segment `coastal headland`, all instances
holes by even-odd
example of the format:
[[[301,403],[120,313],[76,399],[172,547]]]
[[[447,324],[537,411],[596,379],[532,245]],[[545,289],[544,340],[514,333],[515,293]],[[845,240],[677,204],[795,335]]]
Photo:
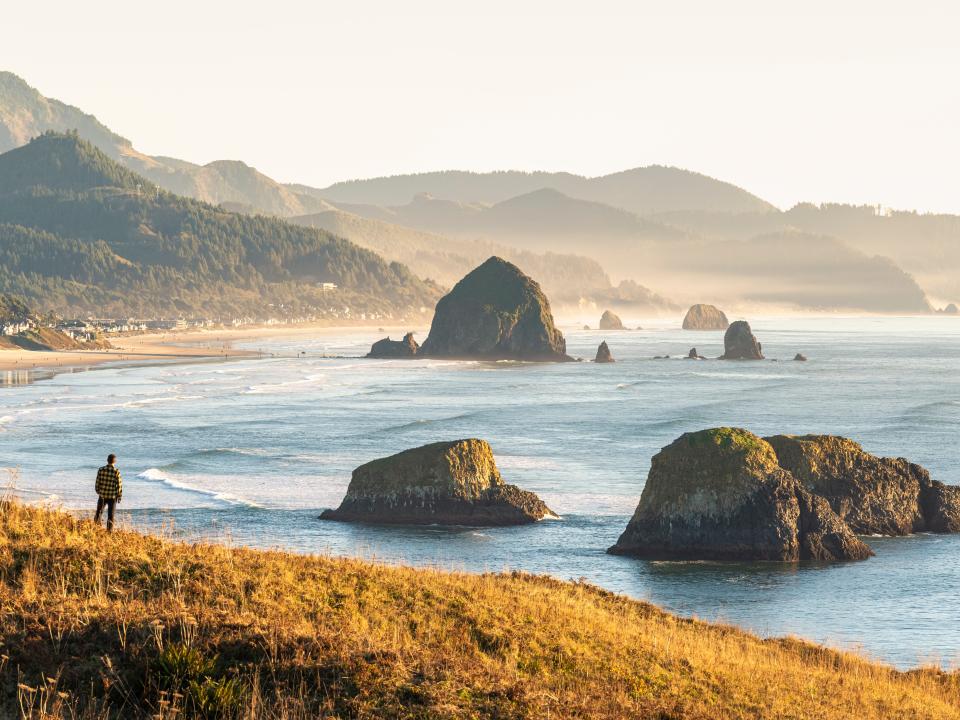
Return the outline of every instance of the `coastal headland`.
[[[654,606],[586,584],[515,572],[475,574],[390,566],[356,559],[298,555],[205,544],[184,544],[125,530],[110,535],[71,514],[26,506],[6,498],[0,504],[0,715],[27,711],[26,717],[352,717],[647,718],[696,720],[727,718],[836,720],[843,718],[955,720],[960,714],[959,676],[931,668],[901,672],[885,665],[792,638],[763,639],[733,627],[679,618]]]

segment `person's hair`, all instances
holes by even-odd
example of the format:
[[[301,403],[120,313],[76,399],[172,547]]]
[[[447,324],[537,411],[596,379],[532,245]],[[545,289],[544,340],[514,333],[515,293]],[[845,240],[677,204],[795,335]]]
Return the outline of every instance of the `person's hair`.
[[[114,463],[116,459],[115,455],[111,453],[111,454],[108,455],[107,459],[107,463],[110,464]]]

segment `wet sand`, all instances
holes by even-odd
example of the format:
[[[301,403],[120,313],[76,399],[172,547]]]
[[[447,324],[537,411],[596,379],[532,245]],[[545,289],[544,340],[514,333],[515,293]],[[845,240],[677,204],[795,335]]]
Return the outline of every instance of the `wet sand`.
[[[226,358],[258,355],[256,351],[233,348],[235,342],[274,337],[306,337],[341,336],[346,333],[369,333],[371,341],[387,334],[398,335],[410,329],[405,327],[385,327],[352,326],[292,325],[208,330],[191,330],[163,333],[149,333],[109,338],[112,348],[108,350],[60,351],[28,351],[20,349],[0,349],[0,371],[14,371],[55,370],[73,367],[86,367],[105,363]]]

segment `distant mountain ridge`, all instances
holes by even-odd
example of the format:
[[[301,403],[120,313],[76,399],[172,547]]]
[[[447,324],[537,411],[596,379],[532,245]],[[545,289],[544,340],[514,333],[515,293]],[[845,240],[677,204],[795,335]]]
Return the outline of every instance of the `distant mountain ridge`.
[[[47,133],[19,148],[0,155],[0,292],[20,294],[42,309],[126,317],[188,314],[212,316],[323,315],[334,309],[340,318],[345,309],[394,317],[419,317],[441,295],[438,286],[417,279],[402,263],[387,263],[374,253],[324,231],[294,226],[275,218],[239,215],[211,205],[168,193],[110,159],[107,155],[75,134]],[[333,283],[338,287],[330,299],[320,283]]]
[[[503,171],[484,173],[461,171],[445,171],[393,176],[340,182],[322,189],[299,185],[288,186],[298,192],[337,203],[365,204],[389,206],[407,204],[413,197],[425,193],[444,200],[493,204],[549,187],[573,198],[602,203],[640,215],[681,210],[698,210],[735,213],[778,211],[773,205],[729,183],[683,169],[655,165],[633,169],[598,177],[586,177],[569,173]]]
[[[45,97],[12,73],[0,73],[0,150],[22,144],[45,129],[75,129],[115,161],[163,189],[251,215],[295,217],[298,223],[332,228],[392,258],[404,257],[418,273],[449,272],[464,259],[463,242],[529,252],[527,262],[554,252],[550,264],[560,278],[574,266],[557,262],[555,257],[582,256],[597,261],[614,281],[636,278],[683,303],[716,300],[728,305],[766,303],[786,308],[863,310],[870,312],[924,312],[926,289],[940,305],[960,298],[960,216],[878,212],[874,207],[801,204],[785,212],[736,186],[686,170],[655,165],[592,178],[561,172],[437,172],[347,181],[319,189],[303,185],[282,185],[239,161],[218,161],[202,166],[168,157],[150,157],[136,151],[130,142],[79,109]],[[842,288],[844,269],[856,279],[857,289]],[[359,218],[389,224],[393,230],[360,223]],[[433,240],[413,239],[407,232],[433,234]],[[662,296],[646,298],[658,304]],[[781,287],[769,285],[777,277]]]
[[[308,195],[300,195],[239,161],[216,161],[203,166],[168,157],[152,157],[137,151],[129,140],[113,132],[95,117],[73,106],[45,97],[12,72],[0,72],[0,153],[22,146],[35,137],[47,131],[64,132],[76,130],[80,137],[91,142],[114,160],[169,191],[214,204],[233,202],[249,204],[262,213],[283,216],[323,211],[327,207],[324,202]]]
[[[294,184],[282,185],[240,161],[215,161],[203,166],[170,157],[145,155],[136,150],[131,141],[110,130],[94,116],[42,94],[13,73],[0,71],[0,153],[21,146],[43,132],[75,130],[114,159],[168,191],[212,203],[236,203],[247,205],[262,213],[283,216],[303,215],[327,210],[326,202],[381,205],[407,204],[416,194],[429,193],[439,198],[491,204],[550,186],[572,197],[604,203],[640,214],[686,210],[734,212],[764,212],[777,210],[771,204],[733,185],[691,171],[653,165],[594,178],[565,173],[503,171],[490,173],[447,171],[342,182],[320,189]]]

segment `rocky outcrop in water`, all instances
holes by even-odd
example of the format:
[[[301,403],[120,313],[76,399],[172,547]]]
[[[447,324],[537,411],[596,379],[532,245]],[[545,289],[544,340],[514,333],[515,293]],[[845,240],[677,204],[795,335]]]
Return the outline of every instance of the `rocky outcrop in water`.
[[[682,329],[687,330],[726,330],[730,324],[724,312],[712,305],[706,304],[695,304],[689,308],[683,320]]]
[[[725,352],[721,359],[731,360],[748,359],[764,359],[761,345],[753,334],[749,324],[745,321],[740,320],[734,322],[728,327],[724,337]]]
[[[389,524],[434,524],[480,526],[501,526],[525,524],[556,515],[534,494],[503,482],[489,444],[482,440],[467,439],[431,444],[367,463],[354,470],[347,492],[339,508],[322,512],[321,519]]]
[[[619,316],[609,310],[605,310],[602,315],[599,321],[599,329],[604,330],[622,330],[626,329]]]
[[[698,354],[697,348],[691,348],[688,354],[685,359],[700,360],[707,359]]]
[[[778,435],[766,439],[774,449],[780,466],[792,473],[809,491],[825,498],[840,518],[859,534],[903,535],[923,531],[943,533],[960,531],[960,487],[947,485],[931,479],[926,469],[903,458],[883,458],[866,453],[858,443],[842,437],[819,435],[796,436]]]
[[[797,353],[792,360],[796,361],[803,362],[807,361],[807,357],[801,353]]]
[[[414,357],[418,354],[420,347],[414,339],[412,333],[407,333],[401,341],[393,341],[389,336],[374,343],[366,357],[369,358],[410,358]]]
[[[778,561],[863,559],[873,554],[831,508],[826,500],[808,491],[791,473],[781,467],[771,444],[742,429],[719,428],[685,434],[655,456],[637,509],[624,532],[609,552],[653,559],[774,560]]]
[[[613,358],[606,341],[602,341],[598,348],[595,359],[595,363],[610,363],[615,362],[615,359]]]
[[[541,361],[569,361],[564,336],[555,326],[548,301],[539,285],[514,265],[498,257],[491,257],[457,283],[451,291],[438,302],[429,335],[419,350],[419,356],[442,358],[459,358],[492,360],[507,359]]]

